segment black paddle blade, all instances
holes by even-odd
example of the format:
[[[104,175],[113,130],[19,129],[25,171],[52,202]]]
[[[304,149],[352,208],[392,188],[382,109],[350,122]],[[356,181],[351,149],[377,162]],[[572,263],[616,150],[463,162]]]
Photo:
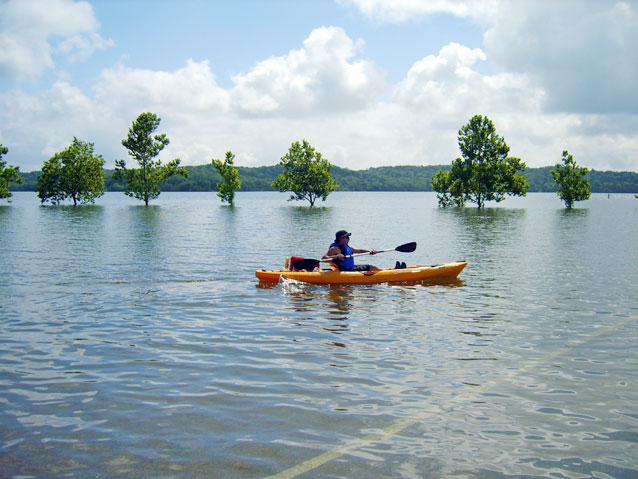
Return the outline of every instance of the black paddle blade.
[[[407,253],[415,251],[417,244],[416,242],[411,242],[399,246],[394,249],[397,251]]]

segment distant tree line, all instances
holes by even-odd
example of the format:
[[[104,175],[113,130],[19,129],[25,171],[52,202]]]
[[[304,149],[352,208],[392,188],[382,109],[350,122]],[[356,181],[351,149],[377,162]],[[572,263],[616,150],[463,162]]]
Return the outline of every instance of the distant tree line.
[[[338,191],[432,191],[431,179],[440,169],[446,171],[450,169],[450,165],[400,166],[377,167],[364,170],[353,170],[332,166],[332,176],[340,186]],[[162,184],[162,191],[218,191],[217,184],[223,180],[211,163],[204,165],[183,167],[188,171],[188,177],[175,176]],[[638,172],[628,172],[602,171],[590,169],[588,176],[591,186],[591,191],[595,193],[634,193],[638,191]],[[271,183],[284,171],[281,165],[250,167],[236,166],[241,180],[241,191],[278,191]],[[555,166],[547,166],[539,168],[528,168],[522,173],[529,184],[528,192],[556,192],[557,188],[550,172]],[[37,178],[42,171],[20,172],[23,184],[12,183],[11,191],[38,191]],[[107,170],[105,172],[105,187],[107,191],[125,191],[125,184],[112,178],[114,170]]]
[[[448,166],[405,166],[373,168],[357,171],[335,167],[304,139],[293,143],[278,165],[258,168],[234,167],[234,153],[227,151],[224,161],[212,159],[210,164],[184,168],[178,158],[163,164],[157,157],[169,142],[167,135],[156,133],[161,120],[154,113],[146,112],[137,116],[122,143],[138,167],[127,167],[125,160],[115,160],[115,170],[104,170],[102,156],[95,154],[93,144],[75,138],[70,146],[44,163],[42,172],[25,173],[21,178],[16,167],[7,166],[2,158],[9,150],[0,143],[0,198],[10,198],[9,184],[24,180],[21,190],[37,190],[43,204],[48,201],[57,204],[70,197],[74,204],[94,201],[106,191],[122,191],[127,195],[143,201],[147,205],[163,191],[216,191],[221,200],[233,206],[235,192],[243,187],[244,191],[263,191],[274,190],[291,192],[290,200],[308,200],[311,208],[318,199],[324,201],[330,193],[338,189],[346,191],[436,191],[439,205],[461,207],[474,202],[480,209],[489,201],[501,202],[507,196],[525,196],[528,191],[555,191],[569,209],[575,202],[590,198],[591,191],[610,193],[631,193],[638,190],[638,172],[598,172],[593,169],[590,183],[588,168],[578,165],[568,150],[563,151],[562,164],[529,170],[521,159],[509,155],[510,149],[503,137],[497,134],[494,123],[487,116],[475,115],[458,131],[458,144],[461,155]]]

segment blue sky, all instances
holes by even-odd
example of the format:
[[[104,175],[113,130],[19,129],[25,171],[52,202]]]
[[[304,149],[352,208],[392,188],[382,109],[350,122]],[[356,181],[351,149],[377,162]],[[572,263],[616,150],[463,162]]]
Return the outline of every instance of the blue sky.
[[[424,51],[436,51],[452,41],[479,47],[482,40],[481,28],[451,15],[440,14],[415,18],[407,22],[386,22],[362,15],[358,9],[328,0],[258,0],[220,1],[188,0],[179,2],[166,0],[150,1],[101,0],[92,3],[102,30],[115,32],[110,36],[118,39],[115,46],[102,53],[96,65],[118,62],[120,55],[127,55],[127,62],[137,67],[159,70],[175,70],[183,66],[185,59],[190,58],[196,61],[209,60],[217,76],[218,83],[227,88],[232,87],[231,77],[239,73],[249,71],[256,63],[269,57],[285,55],[292,49],[297,49],[314,29],[326,26],[340,26],[354,39],[361,38],[366,42],[360,56],[373,58],[387,71],[389,81],[399,81],[412,64],[422,58]]]
[[[4,160],[24,171],[38,170],[46,159],[67,147],[74,137],[93,142],[110,169],[118,158],[129,159],[121,143],[136,116],[148,110],[163,118],[159,130],[172,141],[159,158],[167,161],[178,156],[185,165],[204,164],[232,149],[240,166],[275,165],[293,142],[305,138],[335,165],[354,169],[403,164],[448,164],[458,156],[457,132],[475,113],[488,116],[511,148],[511,152],[532,167],[556,164],[566,148],[581,165],[601,170],[638,170],[638,1],[593,0],[487,0],[461,1],[375,0],[181,1],[159,0],[0,0],[0,142],[10,150]]]

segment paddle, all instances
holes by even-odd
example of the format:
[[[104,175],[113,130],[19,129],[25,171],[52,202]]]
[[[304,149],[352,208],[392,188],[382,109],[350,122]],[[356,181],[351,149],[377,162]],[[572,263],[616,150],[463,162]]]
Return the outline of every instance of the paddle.
[[[416,242],[411,242],[399,246],[395,248],[378,251],[375,254],[393,251],[397,251],[405,253],[409,253],[415,251],[417,244]],[[351,255],[345,257],[354,256],[368,255],[373,254],[371,251],[366,253],[358,253]],[[328,260],[321,260],[324,261],[330,261]]]
[[[393,251],[408,253],[415,251],[417,244],[416,242],[411,242],[398,246],[395,248],[376,251],[376,253],[369,252],[363,253],[356,253],[344,257],[350,257],[376,254]],[[295,260],[293,265],[296,269],[302,270],[301,269],[311,270],[320,262],[329,262],[333,260],[332,258],[327,258],[319,260],[315,259],[305,259]]]

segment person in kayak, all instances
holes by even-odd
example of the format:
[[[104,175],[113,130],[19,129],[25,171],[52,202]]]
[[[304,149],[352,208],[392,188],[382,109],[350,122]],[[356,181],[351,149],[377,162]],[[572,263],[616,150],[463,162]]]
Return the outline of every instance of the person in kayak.
[[[377,250],[356,249],[349,246],[349,242],[351,234],[345,230],[340,230],[335,235],[335,239],[322,259],[331,259],[341,271],[380,271],[379,267],[369,264],[355,265],[354,261],[353,254],[362,253],[376,254]]]

